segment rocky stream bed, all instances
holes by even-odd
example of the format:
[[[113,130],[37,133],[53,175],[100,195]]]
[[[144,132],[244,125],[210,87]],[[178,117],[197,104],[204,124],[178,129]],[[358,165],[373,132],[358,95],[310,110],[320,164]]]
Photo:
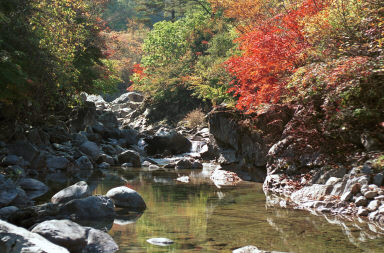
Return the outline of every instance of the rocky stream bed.
[[[147,207],[148,200],[130,186],[130,180],[124,180],[96,194],[97,185],[92,184],[91,178],[108,178],[117,170],[128,171],[135,170],[160,173],[179,172],[177,177],[169,179],[186,185],[195,184],[199,174],[217,188],[232,187],[244,181],[264,182],[263,189],[266,196],[265,206],[276,208],[304,209],[324,218],[327,222],[339,224],[350,241],[369,240],[380,238],[384,232],[384,175],[375,168],[371,158],[378,157],[376,147],[381,145],[381,139],[373,139],[369,136],[362,137],[362,145],[366,148],[365,159],[353,164],[349,168],[339,164],[331,167],[326,162],[334,162],[327,154],[308,146],[304,152],[298,148],[301,141],[290,136],[289,131],[303,112],[299,109],[275,106],[259,116],[256,124],[258,131],[253,131],[240,123],[245,120],[229,109],[217,108],[207,116],[208,126],[190,130],[182,126],[173,128],[163,124],[151,124],[150,116],[151,110],[145,107],[144,99],[139,93],[129,92],[109,103],[99,96],[83,94],[84,107],[74,109],[70,119],[64,122],[54,117],[42,126],[15,125],[5,141],[0,144],[0,252],[116,252],[120,247],[107,231],[116,220],[129,224],[138,220]],[[148,238],[148,244],[168,247],[174,242],[164,238]],[[263,252],[252,245],[241,249],[230,248],[236,252]],[[358,227],[362,238],[351,236],[353,227]],[[301,172],[302,167],[311,168]]]

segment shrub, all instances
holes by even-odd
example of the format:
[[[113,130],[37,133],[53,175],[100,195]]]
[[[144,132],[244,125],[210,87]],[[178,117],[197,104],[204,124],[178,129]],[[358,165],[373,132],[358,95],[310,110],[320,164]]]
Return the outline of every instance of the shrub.
[[[196,128],[204,125],[205,123],[205,115],[202,111],[201,109],[196,109],[188,113],[184,119],[184,120],[186,123],[187,127],[194,128]]]

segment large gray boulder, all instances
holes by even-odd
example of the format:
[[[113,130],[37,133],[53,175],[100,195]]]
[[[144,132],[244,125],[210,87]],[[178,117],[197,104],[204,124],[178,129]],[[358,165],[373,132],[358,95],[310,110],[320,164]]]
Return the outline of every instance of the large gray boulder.
[[[103,196],[92,196],[82,199],[75,199],[68,202],[60,207],[59,213],[65,215],[74,215],[77,220],[89,220],[105,218],[110,218],[115,216],[114,205],[111,199],[107,197]]]
[[[22,252],[45,253],[70,253],[67,249],[52,243],[40,235],[29,231],[23,228],[15,226],[11,224],[4,221],[0,220],[0,252],[5,253],[18,253]]]
[[[85,181],[81,181],[64,189],[55,194],[51,199],[51,202],[55,204],[60,203],[65,203],[71,200],[75,199],[79,199],[91,196],[92,192],[88,185]]]
[[[80,151],[81,151],[91,158],[91,159],[96,160],[97,160],[100,155],[100,150],[97,144],[93,142],[89,141],[85,141],[80,147]]]
[[[126,150],[118,155],[118,162],[120,165],[126,163],[130,163],[135,167],[141,167],[141,162],[139,153],[135,151],[131,150]]]
[[[50,221],[45,221],[39,224],[33,228],[32,232],[37,233],[41,235],[53,243],[64,247],[74,253],[82,253],[101,252],[105,253],[114,252],[118,250],[118,246],[111,237],[107,233],[88,227],[83,227],[74,222],[67,220],[48,220]]]
[[[143,199],[136,191],[125,186],[121,186],[112,189],[107,192],[106,196],[112,199],[116,206],[119,207],[123,207],[128,208],[135,211],[142,211],[146,209],[146,205]]]
[[[69,165],[69,161],[67,158],[60,156],[51,156],[46,159],[46,164],[47,168],[56,169],[66,169]]]
[[[145,149],[148,155],[152,155],[161,154],[168,152],[172,154],[178,154],[185,153],[190,151],[192,146],[191,142],[185,137],[179,133],[173,131],[162,130],[164,131],[158,131],[155,136],[152,136],[145,139],[147,145]]]

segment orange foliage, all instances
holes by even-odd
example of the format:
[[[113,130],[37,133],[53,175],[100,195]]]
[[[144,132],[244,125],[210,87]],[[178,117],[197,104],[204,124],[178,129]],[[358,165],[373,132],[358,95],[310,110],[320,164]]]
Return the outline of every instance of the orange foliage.
[[[254,111],[257,106],[263,103],[276,103],[285,90],[286,81],[286,77],[293,73],[298,66],[302,65],[306,57],[306,52],[310,45],[303,34],[300,20],[308,16],[316,14],[324,8],[326,1],[322,1],[323,5],[312,0],[304,0],[302,4],[295,8],[290,9],[267,20],[264,23],[257,26],[250,32],[244,34],[238,40],[242,54],[231,58],[226,62],[228,71],[236,77],[237,81],[231,90],[239,97],[237,107],[248,112]]]

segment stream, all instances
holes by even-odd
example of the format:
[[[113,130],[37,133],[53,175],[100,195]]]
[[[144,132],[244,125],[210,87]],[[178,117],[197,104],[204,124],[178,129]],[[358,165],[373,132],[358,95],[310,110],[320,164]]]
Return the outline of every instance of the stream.
[[[122,219],[117,219],[108,227],[109,233],[120,247],[119,252],[230,252],[234,249],[248,245],[256,245],[259,249],[289,252],[383,252],[384,244],[384,238],[380,234],[371,232],[365,223],[347,222],[340,222],[333,217],[326,217],[313,215],[306,211],[292,210],[266,206],[266,198],[262,190],[262,184],[244,181],[234,186],[223,186],[219,188],[210,182],[206,165],[203,171],[197,170],[179,171],[162,169],[154,171],[144,168],[131,168],[125,169],[117,168],[103,177],[92,177],[88,182],[95,186],[94,194],[104,194],[110,189],[117,186],[126,185],[136,190],[143,198],[147,205],[147,210],[140,216],[131,215]],[[164,247],[149,244],[146,240],[155,237],[165,237],[173,240],[174,244]],[[177,177],[189,175],[190,179],[189,183],[178,182]]]

